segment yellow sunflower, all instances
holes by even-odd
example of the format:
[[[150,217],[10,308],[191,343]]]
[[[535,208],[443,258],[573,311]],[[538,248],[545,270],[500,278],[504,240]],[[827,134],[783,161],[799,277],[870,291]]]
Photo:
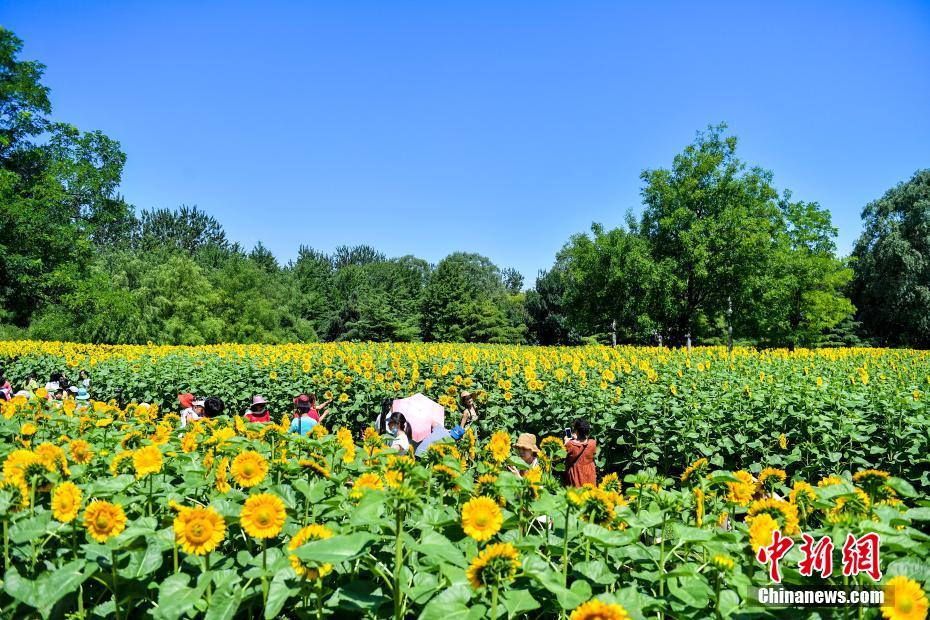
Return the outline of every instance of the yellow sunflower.
[[[55,487],[52,493],[51,500],[51,506],[54,519],[67,524],[76,518],[80,508],[82,496],[80,489],[76,485],[71,482],[63,482]]]
[[[466,575],[472,586],[476,589],[489,586],[502,585],[513,580],[520,565],[519,554],[516,548],[510,543],[496,543],[489,545],[474,558],[467,570]]]
[[[498,431],[493,434],[487,446],[488,449],[494,461],[499,464],[503,463],[510,457],[511,451],[511,439],[509,434],[503,431]]]
[[[226,494],[231,488],[228,479],[228,471],[230,462],[227,456],[220,459],[217,467],[215,477],[215,483],[217,491]]]
[[[147,475],[158,473],[162,470],[163,464],[163,457],[159,448],[154,445],[149,445],[134,451],[132,457],[136,478],[139,479]]]
[[[729,556],[720,554],[715,554],[710,561],[712,565],[722,572],[726,572],[731,570],[735,567],[735,562],[733,558]]]
[[[84,515],[84,524],[90,536],[98,542],[104,543],[110,538],[118,535],[125,529],[127,518],[121,506],[100,500],[95,500],[88,505]]]
[[[69,448],[72,460],[77,464],[87,464],[93,457],[93,453],[88,442],[80,439],[75,439],[70,441]]]
[[[740,470],[732,473],[740,482],[727,482],[728,491],[727,500],[740,506],[744,506],[748,505],[756,491],[757,487],[757,483],[753,476],[748,472]]]
[[[503,522],[503,515],[497,502],[489,497],[483,496],[469,500],[462,508],[462,528],[467,535],[480,542],[488,540],[500,530]]]
[[[693,475],[700,475],[708,467],[708,460],[705,458],[699,458],[686,468],[681,476],[681,481],[684,482],[688,481]]]
[[[596,599],[592,599],[576,608],[570,616],[570,620],[629,620],[630,617],[624,608],[618,604],[606,603],[600,601]]]
[[[293,551],[305,543],[312,541],[326,539],[332,537],[333,532],[323,525],[311,524],[300,529],[291,539],[288,545],[288,550]],[[332,564],[328,563],[324,563],[313,566],[307,564],[296,555],[292,553],[289,557],[290,564],[297,575],[303,577],[308,580],[315,580],[324,576],[332,570]]]
[[[890,578],[884,587],[885,595],[885,603],[881,608],[882,617],[891,620],[924,620],[928,613],[928,599],[918,582],[902,575]]]
[[[173,527],[178,545],[188,554],[201,555],[209,553],[215,549],[223,539],[225,535],[225,521],[212,507],[198,508],[182,508],[173,523]]]
[[[755,554],[761,548],[772,544],[772,535],[775,530],[779,529],[778,521],[770,515],[766,513],[762,513],[755,516],[747,517],[746,522],[749,526],[750,544]]]
[[[377,473],[367,472],[359,476],[354,482],[349,496],[354,499],[360,499],[366,490],[379,490],[383,489],[383,482]]]
[[[263,493],[251,496],[247,499],[241,512],[240,519],[241,524],[246,533],[253,537],[263,539],[276,537],[280,532],[284,524],[286,517],[285,507],[283,501],[275,495],[267,493]]]
[[[772,498],[765,498],[751,503],[747,513],[749,518],[764,513],[768,514],[779,521],[782,532],[787,536],[795,535],[800,533],[798,512],[798,508],[795,504]]]
[[[265,458],[255,451],[246,451],[237,455],[234,459],[231,466],[231,474],[236,483],[243,488],[250,488],[255,486],[263,481],[267,474],[269,466]]]

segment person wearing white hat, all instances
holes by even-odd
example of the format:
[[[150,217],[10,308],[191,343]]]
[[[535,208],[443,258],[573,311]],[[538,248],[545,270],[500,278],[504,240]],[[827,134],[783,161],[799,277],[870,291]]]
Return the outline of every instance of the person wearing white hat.
[[[190,407],[184,409],[181,413],[181,420],[180,425],[182,429],[190,422],[200,419],[203,414],[205,401],[202,399],[197,399],[192,402]]]

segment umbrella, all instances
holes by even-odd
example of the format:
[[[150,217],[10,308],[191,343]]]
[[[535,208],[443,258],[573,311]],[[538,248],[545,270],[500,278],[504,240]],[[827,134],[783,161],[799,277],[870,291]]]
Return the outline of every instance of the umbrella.
[[[420,442],[430,434],[434,422],[443,424],[445,412],[444,407],[420,393],[409,397],[393,400],[392,411],[402,413],[410,425],[412,432],[411,441]]]

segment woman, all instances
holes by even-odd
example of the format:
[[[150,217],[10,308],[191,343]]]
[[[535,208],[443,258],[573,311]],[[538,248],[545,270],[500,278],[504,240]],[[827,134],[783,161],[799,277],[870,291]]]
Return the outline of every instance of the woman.
[[[315,416],[316,412],[311,406],[310,402],[310,398],[305,395],[301,395],[294,399],[295,405],[295,412],[289,428],[289,432],[298,434],[305,436],[310,433],[315,426],[320,422],[319,415]]]
[[[295,408],[299,412],[308,411],[310,417],[319,422],[327,415],[329,407],[333,401],[330,399],[323,403],[317,406],[315,394],[311,394],[307,395],[303,393],[294,399]]]
[[[381,400],[381,410],[375,421],[374,427],[381,436],[387,433],[387,423],[388,419],[391,415],[391,411],[393,404],[393,398],[386,397]]]
[[[472,392],[464,391],[460,395],[460,401],[463,409],[461,425],[464,428],[477,421],[478,416]]]
[[[79,371],[79,383],[86,389],[90,389],[90,379],[87,370],[83,369]]]
[[[223,400],[214,396],[212,396],[205,399],[203,411],[204,411],[204,416],[208,418],[214,418],[223,415],[225,407]]]
[[[576,419],[572,424],[569,435],[565,439],[566,456],[564,478],[563,482],[567,486],[581,487],[585,484],[596,484],[596,474],[595,457],[597,450],[597,444],[595,440],[590,438],[591,426],[585,419]]]
[[[182,408],[180,412],[180,427],[184,428],[191,419],[191,416],[194,415],[193,404],[195,397],[192,393],[184,393],[178,395],[178,401]]]
[[[404,415],[395,411],[388,417],[386,425],[388,434],[392,436],[390,447],[403,453],[409,451],[411,447],[409,438],[411,434],[411,428]]]
[[[272,421],[267,406],[267,402],[261,395],[257,395],[252,398],[252,403],[248,411],[246,412],[245,417],[248,422],[259,423],[269,423]]]

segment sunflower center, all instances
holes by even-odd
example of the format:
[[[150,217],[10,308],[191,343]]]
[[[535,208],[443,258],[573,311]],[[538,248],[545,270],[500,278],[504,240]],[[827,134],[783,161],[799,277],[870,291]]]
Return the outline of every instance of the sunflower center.
[[[901,612],[906,614],[911,612],[913,607],[913,599],[909,596],[900,596],[897,601],[897,607]]]
[[[188,537],[195,542],[202,542],[208,538],[208,529],[202,521],[194,521],[189,525],[188,532]]]
[[[487,525],[488,521],[488,517],[485,515],[480,515],[476,517],[475,522],[478,527],[484,527]]]
[[[251,464],[246,464],[243,468],[243,474],[248,477],[252,477],[254,474],[254,469]]]
[[[271,521],[271,516],[270,512],[266,509],[261,509],[256,514],[256,520],[263,526],[267,526]]]
[[[100,514],[102,515],[98,515],[95,521],[96,528],[99,530],[108,530],[110,526],[110,522],[109,518],[105,515]]]

